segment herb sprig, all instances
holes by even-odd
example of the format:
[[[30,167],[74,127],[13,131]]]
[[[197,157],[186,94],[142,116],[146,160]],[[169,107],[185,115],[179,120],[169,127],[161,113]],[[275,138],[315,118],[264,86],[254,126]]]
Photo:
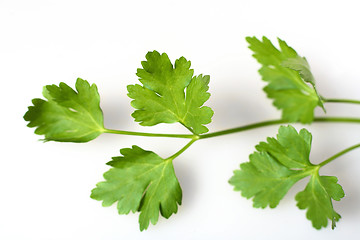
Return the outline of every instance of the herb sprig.
[[[313,164],[309,158],[312,140],[312,134],[304,128],[298,131],[292,126],[283,124],[297,123],[328,122],[360,123],[360,118],[334,117],[314,117],[314,109],[319,106],[325,111],[324,104],[333,102],[360,104],[360,100],[326,98],[319,94],[307,60],[290,47],[283,40],[278,39],[279,48],[275,47],[270,40],[265,37],[260,40],[255,37],[248,37],[249,48],[253,51],[253,56],[261,65],[259,72],[266,84],[264,90],[268,97],[273,100],[273,105],[283,112],[280,119],[264,121],[221,131],[208,133],[208,128],[204,125],[209,124],[214,113],[212,109],[204,105],[210,96],[209,89],[210,76],[201,74],[195,77],[190,62],[183,57],[177,59],[173,65],[166,54],[155,51],[146,53],[146,61],[141,62],[142,67],[136,71],[141,84],[128,85],[128,96],[132,99],[131,104],[135,109],[131,117],[142,126],[153,126],[160,123],[178,123],[189,130],[189,134],[135,132],[123,130],[108,129],[104,125],[103,113],[100,107],[100,97],[95,83],[91,85],[85,80],[78,78],[73,89],[64,83],[45,86],[43,90],[44,99],[34,98],[24,117],[30,127],[34,127],[36,134],[44,136],[44,141],[72,142],[89,142],[104,133],[150,137],[186,138],[190,141],[172,155],[164,159],[153,152],[134,145],[130,148],[122,148],[120,152],[121,156],[114,157],[108,164],[112,168],[104,174],[104,181],[97,184],[91,194],[91,198],[101,201],[103,206],[109,206],[116,203],[119,214],[125,214],[139,212],[140,231],[147,229],[150,223],[156,224],[160,215],[166,218],[177,212],[182,200],[182,190],[174,170],[173,161],[198,140],[220,136],[272,125],[281,125],[276,138],[270,137],[255,146],[255,152],[249,156],[249,161],[241,164],[229,181],[236,191],[240,191],[243,197],[252,198],[254,208],[275,208],[293,185],[305,177],[311,177],[304,190],[296,194],[295,198],[300,209],[306,209],[306,217],[311,221],[314,228],[319,229],[327,226],[330,220],[333,229],[341,217],[333,208],[333,200],[340,201],[345,194],[336,177],[319,175],[319,169],[346,153],[359,147],[359,143],[347,148],[318,164]]]

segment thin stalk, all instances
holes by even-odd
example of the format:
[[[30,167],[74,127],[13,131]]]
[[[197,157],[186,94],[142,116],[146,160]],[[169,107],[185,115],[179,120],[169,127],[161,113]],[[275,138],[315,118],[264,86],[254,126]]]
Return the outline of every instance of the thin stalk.
[[[360,118],[341,117],[316,117],[315,119],[314,117],[314,122],[335,122],[352,123],[360,123]]]
[[[189,142],[182,148],[177,152],[168,158],[166,159],[169,160],[173,160],[181,154],[187,149],[196,141],[200,138],[194,138]]]
[[[224,135],[240,132],[252,129],[263,127],[271,125],[282,124],[282,123],[286,123],[288,122],[281,119],[277,120],[273,120],[265,121],[257,123],[247,125],[229,129],[215,132],[211,133],[203,134],[199,136],[201,140],[202,139],[209,138]]]
[[[355,144],[357,145],[354,145],[350,147],[345,149],[329,158],[317,165],[321,167],[329,163],[342,155],[346,154],[346,153],[359,147],[360,147],[360,144]]]
[[[267,126],[279,124],[289,123],[290,122],[280,119],[276,119],[278,120],[273,120],[265,121],[233,128],[206,134],[199,135],[199,136],[191,134],[171,134],[153,133],[137,132],[117,130],[109,129],[105,129],[104,132],[107,133],[138,136],[155,137],[162,137],[177,138],[194,139],[194,137],[198,137],[199,139],[203,139],[208,138],[240,132]],[[360,123],[360,118],[335,117],[318,117],[314,118],[314,122],[333,122],[354,123]]]
[[[190,131],[191,133],[195,135],[195,134],[191,128],[187,127],[184,123],[180,122],[180,124]]]
[[[200,135],[200,139],[208,138],[235,133],[258,128],[273,125],[286,123],[290,123],[287,121],[285,121],[281,119],[277,120],[271,120],[247,125],[229,129],[211,133],[204,134]],[[360,123],[360,119],[358,118],[354,118],[334,117],[316,117],[318,118],[314,118],[314,122],[343,122],[347,123],[351,122],[356,123]]]
[[[356,104],[360,104],[360,100],[344,99],[326,99],[322,98],[322,99],[324,102],[335,103],[347,103]]]
[[[140,136],[153,137],[162,137],[179,138],[183,138],[192,139],[194,135],[190,134],[170,134],[152,133],[139,132],[127,131],[117,130],[109,129],[105,129],[104,133],[108,133],[126,135]]]

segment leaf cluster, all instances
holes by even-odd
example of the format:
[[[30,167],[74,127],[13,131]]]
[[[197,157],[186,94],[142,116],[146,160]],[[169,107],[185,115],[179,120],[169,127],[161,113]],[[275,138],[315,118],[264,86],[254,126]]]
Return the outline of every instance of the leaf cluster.
[[[337,182],[337,178],[330,176],[319,176],[319,170],[320,166],[312,164],[309,159],[312,137],[311,133],[304,128],[298,133],[294,127],[290,126],[280,126],[277,138],[268,138],[266,142],[262,142],[255,147],[257,151],[250,155],[250,161],[240,165],[240,170],[235,170],[234,175],[228,182],[234,186],[234,191],[241,191],[242,196],[249,198],[253,198],[253,206],[257,208],[263,208],[268,207],[275,208],[291,187],[301,179],[310,176],[310,180],[304,190],[300,192],[296,195],[297,205],[300,209],[307,209],[307,217],[316,229],[327,226],[329,220],[331,220],[334,229],[335,223],[340,219],[340,215],[333,210],[332,200],[338,201],[344,196],[344,192],[341,186]]]
[[[310,70],[309,64],[306,59],[298,55],[296,51],[287,45],[285,41],[278,39],[280,49],[277,49],[268,38],[263,37],[262,42],[255,37],[247,37],[246,39],[249,44],[249,48],[253,51],[253,57],[263,66],[258,70],[262,78],[267,84],[264,90],[269,98],[274,100],[273,103],[275,107],[282,110],[282,119],[291,122],[312,123],[314,116],[314,110],[316,106],[321,106],[324,110],[323,101],[317,92],[315,85],[315,80]]]
[[[192,140],[171,157],[163,158],[151,151],[135,146],[120,149],[121,156],[114,157],[108,164],[111,168],[104,174],[104,180],[96,185],[91,194],[91,198],[101,201],[103,206],[117,205],[118,214],[139,213],[140,230],[147,229],[150,223],[156,224],[160,215],[166,218],[177,212],[182,200],[182,190],[174,171],[173,160],[197,140],[219,134],[206,134],[209,130],[205,125],[210,123],[214,113],[212,109],[204,105],[210,96],[209,89],[210,76],[206,75],[195,75],[190,62],[182,56],[172,64],[167,54],[155,51],[146,53],[146,59],[136,73],[139,78],[139,84],[127,86],[128,95],[131,99],[131,106],[135,109],[131,116],[142,126],[152,126],[162,123],[179,123],[190,131],[190,135],[181,135],[138,133],[109,129],[105,128],[98,90],[95,84],[90,85],[85,79],[77,79],[74,90],[65,83],[45,86],[43,92],[44,99],[34,98],[24,117],[30,127],[34,127],[36,134],[44,136],[44,141],[72,142],[89,142],[103,133],[112,133],[153,136],[183,137]],[[336,177],[319,175],[319,170],[322,165],[314,165],[309,159],[312,137],[311,133],[305,129],[298,131],[290,125],[280,127],[276,138],[269,138],[255,147],[256,151],[249,156],[249,162],[242,163],[229,182],[243,197],[252,198],[254,207],[259,208],[275,208],[293,185],[305,177],[310,178],[304,190],[295,196],[299,209],[306,209],[306,215],[316,229],[327,226],[330,219],[333,229],[340,216],[333,208],[333,200],[339,201],[345,194]],[[300,56],[282,40],[278,38],[279,50],[265,37],[261,40],[254,37],[248,37],[249,48],[253,51],[253,56],[261,65],[259,72],[266,84],[264,91],[273,102],[274,106],[282,111],[281,122],[290,122],[311,123],[314,119],[314,109],[318,106],[324,109],[324,100],[318,93],[313,75],[306,59]],[[221,133],[223,134],[235,132],[235,130]]]

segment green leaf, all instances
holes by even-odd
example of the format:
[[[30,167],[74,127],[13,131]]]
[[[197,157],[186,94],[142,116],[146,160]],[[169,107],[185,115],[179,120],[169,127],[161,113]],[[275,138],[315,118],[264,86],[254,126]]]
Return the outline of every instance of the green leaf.
[[[269,83],[264,89],[268,97],[274,100],[273,105],[282,110],[282,118],[290,122],[312,123],[314,116],[314,108],[318,106],[322,107],[325,111],[321,97],[318,94],[315,87],[315,81],[308,64],[305,58],[299,56],[294,49],[290,47],[282,40],[278,39],[280,49],[278,49],[272,44],[270,40],[265,37],[261,41],[254,37],[247,37],[246,39],[250,45],[249,47],[254,53],[253,55],[262,66],[259,71],[264,81]],[[310,87],[307,83],[311,85]]]
[[[30,106],[24,117],[25,121],[29,121],[28,127],[36,127],[35,133],[39,135],[45,135],[45,141],[74,142],[87,142],[94,139],[104,131],[102,111],[100,107],[100,98],[95,84],[91,85],[85,80],[78,78],[75,85],[77,92],[64,83],[60,83],[59,86],[53,85],[44,86],[43,95],[47,100],[37,98],[32,100],[33,106]]]
[[[320,176],[317,174],[313,174],[311,178],[304,191],[298,193],[295,198],[298,201],[297,206],[301,209],[307,209],[306,215],[308,219],[312,221],[313,228],[319,229],[328,225],[328,220],[332,221],[332,228],[334,229],[336,225],[335,223],[342,217],[333,209],[332,199],[339,201],[345,195],[341,185],[337,184],[338,179],[336,177],[328,176]]]
[[[190,67],[191,63],[183,57],[176,60],[174,68],[166,53],[160,54],[156,51],[146,53],[146,57],[147,61],[142,62],[143,69],[138,69],[137,74],[139,81],[144,85],[128,85],[128,96],[133,99],[131,105],[136,109],[132,115],[140,125],[147,126],[152,126],[161,123],[172,123],[179,122],[195,134],[200,134],[209,131],[204,125],[210,123],[213,112],[210,108],[202,105],[209,99],[208,86],[210,78],[208,75],[193,76],[193,71]]]
[[[315,86],[315,80],[311,72],[310,67],[305,57],[302,57],[298,56],[295,58],[289,58],[283,61],[282,64],[285,67],[298,71],[299,74],[304,81],[311,84],[317,95],[319,100],[318,105],[326,112],[325,108],[323,104],[323,101],[320,95],[319,95]]]
[[[133,212],[140,211],[139,217],[140,229],[141,231],[148,228],[150,222],[155,225],[157,223],[160,212],[163,217],[168,218],[178,210],[178,204],[181,205],[182,193],[181,188],[175,174],[172,162],[172,158],[167,159],[163,159],[153,152],[144,150],[136,146],[130,148],[121,149],[120,153],[124,156],[114,157],[112,161],[107,164],[113,167],[104,174],[105,182],[101,182],[97,184],[96,188],[92,190],[91,198],[102,201],[103,206],[109,206],[116,202],[119,214],[127,214],[131,211]]]
[[[257,208],[264,208],[269,205],[272,208],[276,207],[294,183],[301,179],[304,176],[298,175],[299,171],[291,170],[284,166],[266,152],[256,152],[250,155],[250,162],[242,163],[240,166],[240,170],[235,170],[234,175],[229,181],[230,184],[234,185],[234,191],[241,191],[241,195],[247,198],[253,197],[253,206]]]
[[[344,196],[341,186],[337,184],[337,180],[335,177],[319,176],[318,173],[320,166],[312,164],[309,159],[312,136],[306,129],[302,129],[299,133],[291,126],[280,126],[277,138],[268,138],[266,142],[261,142],[255,147],[257,151],[250,155],[250,161],[240,165],[240,169],[234,171],[234,175],[228,182],[234,186],[234,191],[241,191],[241,195],[247,198],[253,198],[253,206],[257,208],[264,208],[269,205],[272,208],[276,207],[288,191],[296,182],[305,177],[311,176],[310,181],[305,190],[297,194],[296,197],[300,209],[308,208],[307,218],[312,221],[313,226],[318,229],[322,227],[326,227],[329,218],[333,223],[333,228],[340,217],[333,209],[331,198],[338,201]]]
[[[282,62],[282,66],[298,71],[299,74],[304,81],[310,83],[314,88],[315,86],[315,80],[310,70],[310,67],[306,59],[307,58],[301,57],[297,55],[296,57],[287,59]]]
[[[290,126],[283,126],[279,128],[279,132],[277,136],[277,139],[273,138],[267,138],[267,142],[261,142],[255,147],[257,151],[262,151],[267,152],[271,155],[275,157],[280,163],[289,168],[305,168],[312,165],[310,162],[309,158],[311,147],[312,135],[305,129],[303,129],[298,133],[294,127]]]

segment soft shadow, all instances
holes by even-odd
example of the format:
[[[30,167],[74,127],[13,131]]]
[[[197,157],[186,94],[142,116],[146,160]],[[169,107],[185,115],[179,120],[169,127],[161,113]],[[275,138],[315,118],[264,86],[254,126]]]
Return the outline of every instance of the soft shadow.
[[[186,203],[186,204],[195,202],[196,196],[196,195],[199,191],[199,184],[196,179],[195,174],[196,174],[190,166],[183,161],[176,161],[175,163],[174,161],[174,166],[175,172],[179,182],[182,189],[182,193],[183,197],[182,200],[183,204]]]

